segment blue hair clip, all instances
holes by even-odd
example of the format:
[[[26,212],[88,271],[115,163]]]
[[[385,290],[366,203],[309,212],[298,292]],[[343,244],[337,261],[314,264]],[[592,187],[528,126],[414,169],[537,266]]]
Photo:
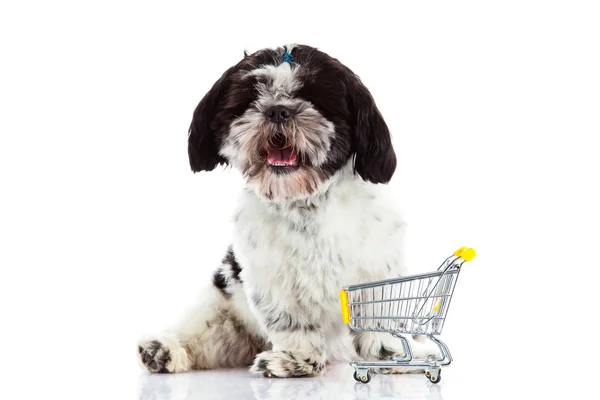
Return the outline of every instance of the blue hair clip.
[[[283,60],[284,64],[286,62],[290,64],[293,64],[293,58],[292,54],[288,52],[288,51],[284,49]]]

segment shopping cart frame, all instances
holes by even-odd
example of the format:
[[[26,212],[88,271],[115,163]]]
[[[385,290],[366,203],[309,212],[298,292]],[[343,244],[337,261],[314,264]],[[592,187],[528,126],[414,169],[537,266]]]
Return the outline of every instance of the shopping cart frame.
[[[438,383],[441,379],[441,368],[448,366],[454,361],[446,344],[436,337],[442,330],[462,265],[475,257],[476,253],[473,248],[461,247],[445,260],[436,271],[397,278],[345,286],[340,293],[343,320],[355,332],[386,332],[401,340],[404,353],[402,357],[394,357],[389,360],[367,361],[354,361],[349,364],[355,369],[354,379],[367,384],[371,378],[369,372],[371,368],[423,368],[427,377],[432,383]],[[410,344],[404,335],[423,335],[436,344],[440,351],[441,358],[415,359]],[[388,289],[389,298],[386,298],[386,289]],[[375,296],[379,289],[381,296]],[[402,309],[404,315],[398,315]],[[381,311],[378,316],[376,310]]]

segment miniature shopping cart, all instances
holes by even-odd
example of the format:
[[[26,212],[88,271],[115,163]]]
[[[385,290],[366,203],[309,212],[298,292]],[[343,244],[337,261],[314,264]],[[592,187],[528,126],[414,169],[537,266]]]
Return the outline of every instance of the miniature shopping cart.
[[[346,286],[340,292],[343,320],[356,332],[387,332],[402,341],[404,355],[390,360],[370,361],[355,361],[350,364],[355,370],[354,375],[355,380],[365,383],[370,382],[369,368],[413,367],[424,368],[426,375],[432,383],[438,383],[441,378],[441,367],[449,365],[453,360],[447,346],[434,336],[441,334],[455,286],[463,263],[474,258],[476,254],[473,248],[462,247],[444,261],[437,271],[399,278]],[[439,347],[442,358],[414,359],[410,345],[404,335],[425,335]]]

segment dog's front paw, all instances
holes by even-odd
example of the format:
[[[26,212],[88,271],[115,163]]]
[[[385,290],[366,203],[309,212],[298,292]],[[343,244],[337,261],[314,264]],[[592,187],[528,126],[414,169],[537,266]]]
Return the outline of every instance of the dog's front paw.
[[[403,367],[396,367],[392,368],[372,368],[371,371],[377,374],[416,374],[425,372],[425,368]],[[395,352],[388,349],[384,346],[382,346],[379,355],[381,360],[385,361],[402,359],[406,355],[402,352]],[[433,351],[427,351],[427,349],[422,349],[413,353],[413,359],[414,359],[432,362],[440,359]]]
[[[425,368],[403,367],[396,367],[392,368],[371,368],[371,372],[375,374],[421,374],[425,372]]]
[[[176,338],[165,336],[167,337],[152,340],[150,339],[141,340],[138,344],[138,353],[139,359],[143,365],[148,371],[153,372],[167,373],[188,371],[190,363],[185,350],[179,343]]]
[[[139,344],[138,346],[139,356],[142,363],[150,372],[159,372],[163,373],[172,372],[167,367],[171,360],[170,350],[157,340],[153,340],[143,345]]]
[[[313,376],[320,374],[323,370],[325,366],[325,362],[324,357],[317,355],[303,355],[289,351],[266,351],[257,355],[250,371],[254,373],[262,373],[267,377],[278,377],[283,378],[290,377]]]

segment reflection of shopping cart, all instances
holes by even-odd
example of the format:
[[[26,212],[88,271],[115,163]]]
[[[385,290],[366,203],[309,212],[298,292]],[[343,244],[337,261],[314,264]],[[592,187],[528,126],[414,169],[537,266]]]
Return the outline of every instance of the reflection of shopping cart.
[[[453,360],[446,345],[434,336],[441,333],[461,267],[465,261],[469,261],[476,256],[475,249],[462,247],[444,261],[437,271],[433,272],[393,279],[346,286],[340,292],[343,319],[354,331],[365,332],[388,332],[403,342],[404,356],[380,361],[355,361],[350,364],[355,369],[354,378],[358,381],[366,383],[370,381],[369,368],[417,367],[424,368],[427,376],[433,384],[441,380],[441,367],[449,365]],[[401,334],[425,335],[437,345],[441,352],[441,359],[413,359],[411,348],[407,340]]]

